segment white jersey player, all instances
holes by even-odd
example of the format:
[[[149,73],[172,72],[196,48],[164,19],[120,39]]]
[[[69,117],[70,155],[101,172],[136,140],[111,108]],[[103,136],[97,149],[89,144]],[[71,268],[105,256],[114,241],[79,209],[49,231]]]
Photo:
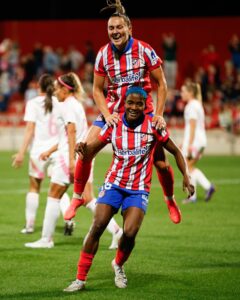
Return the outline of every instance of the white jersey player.
[[[45,176],[47,169],[54,161],[54,156],[49,157],[49,159],[45,161],[39,158],[40,154],[56,144],[58,140],[58,130],[56,124],[59,103],[57,99],[53,97],[54,85],[54,79],[49,74],[43,74],[38,81],[40,91],[39,96],[36,97],[27,102],[24,118],[26,125],[24,137],[22,145],[18,153],[14,155],[13,166],[18,168],[22,165],[26,151],[29,147],[29,172],[30,186],[29,191],[26,196],[26,207],[25,211],[26,223],[25,228],[21,229],[21,233],[32,233],[34,230],[35,220],[39,203],[39,195],[41,183]],[[62,197],[61,203],[62,213],[64,214],[69,204],[69,198],[67,194]]]
[[[194,195],[187,199],[182,200],[184,204],[197,201],[196,188],[197,183],[201,185],[204,189],[206,193],[205,201],[209,201],[215,191],[215,188],[201,171],[197,168],[195,166],[197,162],[201,157],[205,148],[207,145],[207,140],[205,126],[205,117],[204,110],[202,104],[201,90],[200,85],[196,83],[191,82],[182,86],[181,91],[181,95],[183,100],[187,102],[184,111],[184,117],[185,125],[183,142],[182,147],[182,151],[187,161],[193,185],[195,186],[195,191]]]

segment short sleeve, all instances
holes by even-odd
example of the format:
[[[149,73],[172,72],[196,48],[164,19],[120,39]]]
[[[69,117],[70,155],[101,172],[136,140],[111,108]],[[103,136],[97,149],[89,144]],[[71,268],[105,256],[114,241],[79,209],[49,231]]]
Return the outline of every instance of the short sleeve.
[[[104,70],[103,58],[103,54],[101,50],[100,50],[97,55],[95,62],[94,71],[97,75],[105,77],[106,75],[105,68]]]
[[[145,48],[145,56],[146,64],[148,68],[149,71],[151,71],[158,68],[162,63],[162,61],[158,56],[153,48],[149,45],[148,44]]]
[[[36,123],[37,119],[37,110],[35,102],[33,100],[29,100],[26,105],[24,117],[24,121],[28,122],[32,122]]]
[[[198,108],[196,104],[194,103],[192,103],[192,104],[189,108],[187,115],[188,119],[190,120],[192,119],[197,120],[198,118]]]

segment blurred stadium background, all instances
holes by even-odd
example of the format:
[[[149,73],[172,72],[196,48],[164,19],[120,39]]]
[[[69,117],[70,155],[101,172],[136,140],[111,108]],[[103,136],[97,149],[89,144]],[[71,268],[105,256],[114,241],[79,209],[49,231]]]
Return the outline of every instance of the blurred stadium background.
[[[169,88],[166,106],[165,115],[172,136],[179,146],[182,140],[184,107],[179,91],[184,82],[191,79],[200,83],[202,87],[208,138],[207,154],[199,164],[216,185],[217,191],[212,202],[206,204],[202,200],[201,190],[198,204],[185,207],[180,204],[183,214],[183,223],[177,226],[170,223],[154,173],[150,207],[133,255],[126,268],[130,283],[127,291],[116,291],[112,283],[112,273],[105,260],[110,262],[113,253],[106,251],[109,237],[105,235],[89,277],[89,292],[76,296],[87,299],[238,299],[240,294],[239,225],[240,161],[240,11],[237,4],[216,3],[188,6],[185,2],[160,4],[161,10],[155,7],[156,1],[148,2],[147,7],[134,0],[127,0],[123,3],[133,23],[133,36],[149,43],[164,61],[164,66]],[[44,1],[32,8],[25,3],[17,3],[13,10],[8,2],[5,11],[1,10],[0,17],[0,206],[1,271],[0,294],[2,299],[69,299],[60,291],[74,278],[80,245],[91,222],[90,213],[79,210],[76,231],[73,237],[67,238],[62,235],[62,223],[60,219],[56,237],[56,247],[49,251],[23,249],[24,242],[33,240],[40,234],[47,190],[47,181],[44,185],[40,210],[38,216],[38,229],[34,236],[20,236],[19,231],[24,223],[25,193],[28,187],[27,161],[21,170],[16,171],[11,168],[11,156],[21,143],[24,129],[23,115],[26,102],[36,95],[36,82],[44,71],[57,76],[73,69],[80,77],[87,93],[85,104],[89,125],[98,113],[92,97],[93,64],[99,47],[108,42],[106,23],[107,15],[98,13],[105,4],[105,0],[84,3],[85,8],[78,9],[75,2],[68,3],[61,1]],[[103,153],[97,158],[95,176],[95,192],[101,183],[111,157],[109,153]],[[184,196],[181,187],[180,175],[176,169],[176,194],[179,204]]]

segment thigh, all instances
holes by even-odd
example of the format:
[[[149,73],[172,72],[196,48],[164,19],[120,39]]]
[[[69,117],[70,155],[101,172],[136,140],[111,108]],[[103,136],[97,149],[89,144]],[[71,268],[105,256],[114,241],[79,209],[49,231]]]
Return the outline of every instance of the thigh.
[[[139,230],[141,226],[142,222],[144,218],[144,214],[143,210],[137,207],[128,207],[123,213],[123,223],[124,233],[129,236],[135,236]]]
[[[30,179],[29,186],[29,192],[33,192],[38,193],[40,192],[40,190],[42,179],[37,178],[30,176],[29,177],[29,181]]]
[[[93,125],[92,125],[89,130],[87,136],[85,140],[86,143],[88,144],[96,140],[98,136],[101,131],[101,128],[97,126]]]

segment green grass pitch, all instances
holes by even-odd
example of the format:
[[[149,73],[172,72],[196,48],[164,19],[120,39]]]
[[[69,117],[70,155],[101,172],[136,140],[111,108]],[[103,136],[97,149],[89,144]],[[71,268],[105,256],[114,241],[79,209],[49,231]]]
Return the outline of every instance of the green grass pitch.
[[[83,239],[91,223],[92,215],[86,208],[79,209],[76,218],[76,226],[73,236],[63,236],[63,219],[59,218],[54,240],[56,246],[52,249],[29,249],[24,247],[24,243],[34,241],[40,238],[48,184],[48,179],[43,185],[40,200],[40,205],[37,217],[36,232],[30,235],[24,235],[19,233],[24,225],[25,194],[28,188],[27,165],[27,159],[22,169],[16,170],[11,167],[11,152],[0,152],[0,299],[32,299],[105,299],[126,299],[130,300],[135,299],[197,300],[206,299],[240,299],[240,157],[205,157],[199,162],[199,166],[216,185],[217,191],[209,203],[204,202],[204,191],[199,187],[198,192],[198,202],[194,204],[182,205],[181,201],[185,195],[181,189],[181,176],[172,159],[170,159],[175,171],[175,194],[183,215],[183,222],[177,226],[171,222],[154,172],[149,207],[142,227],[137,237],[135,249],[125,266],[125,270],[128,278],[128,287],[124,290],[115,288],[110,264],[115,252],[107,249],[111,241],[111,235],[106,231],[100,241],[100,246],[89,274],[86,291],[75,294],[66,294],[62,291],[75,277],[78,258]],[[111,159],[111,155],[102,153],[97,156],[95,167],[95,190],[96,194]],[[116,219],[121,225],[121,215],[117,214]],[[71,187],[68,194],[72,193]]]

